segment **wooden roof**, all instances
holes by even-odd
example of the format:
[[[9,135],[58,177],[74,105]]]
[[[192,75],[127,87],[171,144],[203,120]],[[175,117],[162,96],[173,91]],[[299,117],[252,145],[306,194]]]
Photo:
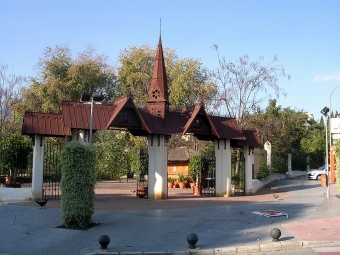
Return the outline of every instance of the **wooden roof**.
[[[31,112],[25,112],[24,119],[22,129],[22,133],[28,135],[33,135],[38,134],[48,136],[52,136],[56,137],[63,136],[70,136],[71,132],[70,128],[65,127],[62,115],[58,114],[39,113]]]
[[[194,155],[198,154],[198,151],[193,150],[186,146],[181,146],[183,147],[173,148],[169,148],[168,153],[168,161],[188,161],[192,155]]]

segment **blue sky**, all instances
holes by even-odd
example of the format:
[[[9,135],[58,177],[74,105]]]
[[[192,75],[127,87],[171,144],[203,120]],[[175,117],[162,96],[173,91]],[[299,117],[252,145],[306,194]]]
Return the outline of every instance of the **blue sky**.
[[[251,1],[239,0],[227,1],[207,0],[137,1],[129,0],[70,1],[62,0],[36,1],[0,0],[0,62],[9,65],[9,71],[17,75],[36,76],[34,68],[47,46],[53,47],[61,44],[68,45],[74,54],[84,51],[87,45],[96,46],[97,52],[109,56],[109,62],[113,65],[117,65],[118,52],[130,46],[141,46],[145,44],[156,46],[160,31],[160,18],[162,22],[162,37],[163,47],[175,48],[180,58],[199,58],[204,66],[210,69],[216,68],[218,63],[216,55],[212,48],[212,44],[218,44],[220,53],[229,61],[234,61],[244,54],[248,54],[251,60],[258,60],[261,55],[268,62],[276,55],[288,74],[292,75],[290,80],[279,78],[279,86],[285,90],[287,96],[278,98],[278,104],[284,107],[312,112],[316,120],[321,118],[320,110],[325,106],[329,106],[331,92],[340,82],[340,0],[322,0],[318,1],[308,0],[265,0]],[[340,111],[340,87],[331,95],[331,109]]]

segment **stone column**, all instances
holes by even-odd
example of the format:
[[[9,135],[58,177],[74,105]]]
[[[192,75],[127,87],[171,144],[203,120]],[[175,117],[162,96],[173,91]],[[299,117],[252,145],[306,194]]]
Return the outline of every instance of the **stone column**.
[[[218,139],[220,140],[215,140],[215,153],[216,169],[215,182],[216,196],[221,197],[221,196],[225,196],[230,197],[232,192],[231,191],[231,159],[230,140]]]
[[[267,152],[267,166],[271,166],[271,144],[268,140],[264,145],[264,150],[268,151]]]
[[[35,135],[34,147],[33,156],[33,162],[32,183],[32,196],[33,200],[38,200],[42,199],[43,195],[43,176],[44,154],[44,143],[45,137],[41,135]]]
[[[245,162],[244,168],[245,172],[245,195],[251,195],[253,194],[252,179],[252,175],[253,167],[252,169],[253,161],[253,154],[251,148],[248,146],[244,146],[243,150],[244,154]]]
[[[292,174],[292,158],[291,155],[292,157],[291,153],[288,153],[288,174]]]
[[[148,163],[148,199],[167,199],[167,148],[165,135],[148,135],[148,156],[149,154]]]

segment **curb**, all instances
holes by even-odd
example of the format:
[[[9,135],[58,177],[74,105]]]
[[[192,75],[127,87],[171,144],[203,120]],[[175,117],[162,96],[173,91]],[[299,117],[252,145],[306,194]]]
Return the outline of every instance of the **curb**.
[[[225,247],[209,249],[203,249],[199,248],[180,251],[174,251],[152,252],[119,252],[108,249],[106,250],[99,250],[93,253],[90,253],[86,255],[210,255],[214,254],[218,255],[221,254],[226,255],[239,254],[243,254],[261,252],[287,251],[292,250],[297,250],[305,248],[311,248],[329,246],[340,246],[340,241],[280,241],[278,242],[249,246],[229,247]]]

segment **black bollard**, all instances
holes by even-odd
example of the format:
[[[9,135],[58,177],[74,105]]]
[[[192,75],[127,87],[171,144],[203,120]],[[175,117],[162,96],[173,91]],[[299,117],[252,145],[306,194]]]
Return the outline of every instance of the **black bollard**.
[[[100,236],[98,241],[101,246],[101,249],[108,249],[107,247],[110,242],[110,238],[106,235],[102,235]]]
[[[278,242],[281,235],[281,233],[280,229],[276,228],[273,228],[270,232],[270,234],[273,239],[272,241],[274,242]]]
[[[187,241],[189,244],[189,249],[194,249],[196,248],[196,244],[198,240],[198,236],[194,233],[189,233],[187,236]]]

